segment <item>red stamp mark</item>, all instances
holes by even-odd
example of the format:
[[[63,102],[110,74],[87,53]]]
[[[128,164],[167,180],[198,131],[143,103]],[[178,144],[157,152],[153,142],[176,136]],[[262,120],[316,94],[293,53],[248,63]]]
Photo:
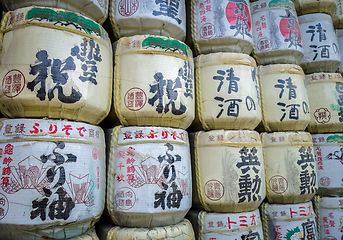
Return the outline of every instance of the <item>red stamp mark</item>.
[[[2,86],[3,87],[5,96],[9,97],[10,98],[16,97],[18,95],[22,92],[25,86],[25,78],[23,73],[18,70],[14,69],[7,72],[7,73],[3,79]]]
[[[132,111],[137,111],[143,108],[145,105],[147,101],[147,97],[145,93],[142,89],[135,87],[130,89],[126,92],[126,93],[124,97],[124,103],[127,108]]]
[[[318,123],[327,123],[329,122],[331,118],[331,114],[329,110],[326,108],[320,108],[316,110],[313,115],[314,115],[315,118]]]
[[[200,34],[201,38],[207,39],[212,38],[215,34],[215,27],[214,25],[210,23],[207,23],[203,25],[202,26],[200,30]]]
[[[122,16],[127,17],[131,16],[138,10],[139,6],[139,4],[137,0],[121,0],[118,5],[118,11]]]
[[[115,203],[117,207],[123,210],[128,210],[132,208],[135,204],[136,200],[136,196],[133,190],[129,188],[125,187],[123,187],[118,190],[115,196]]]
[[[9,207],[9,202],[5,195],[1,193],[0,194],[0,220],[1,220],[7,215]]]
[[[246,31],[245,34],[251,32],[251,16],[248,5],[249,1],[246,2],[242,0],[239,8],[238,5],[236,1],[229,1],[226,7],[226,17],[231,26],[241,25],[240,26],[245,29],[241,31]]]
[[[210,180],[205,184],[204,189],[205,187],[205,193],[206,197],[213,201],[217,201],[221,199],[223,197],[224,193],[224,187],[222,183],[217,180]]]
[[[271,40],[268,38],[261,38],[257,43],[257,47],[259,51],[267,51],[271,49],[272,45]]]
[[[100,152],[97,148],[93,148],[92,153],[93,159],[95,160],[99,158],[99,154]]]
[[[330,178],[329,178],[325,176],[323,178],[322,176],[319,182],[320,182],[320,185],[327,187],[328,186],[332,183],[331,182]]]
[[[285,192],[288,188],[288,182],[284,177],[279,175],[274,175],[269,181],[269,185],[271,190],[276,193],[279,194],[281,194]]]
[[[99,5],[102,7],[106,7],[105,6],[104,0],[97,0]]]

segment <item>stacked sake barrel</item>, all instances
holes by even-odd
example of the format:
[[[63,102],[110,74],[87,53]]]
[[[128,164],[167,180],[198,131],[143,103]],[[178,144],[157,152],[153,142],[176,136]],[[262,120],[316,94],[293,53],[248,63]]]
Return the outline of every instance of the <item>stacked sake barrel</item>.
[[[311,200],[317,191],[317,171],[313,151],[311,135],[304,131],[310,121],[310,112],[309,101],[306,88],[304,70],[300,65],[304,55],[303,49],[304,45],[295,7],[292,1],[277,1],[262,0],[251,3],[255,49],[254,55],[259,64],[258,73],[260,84],[263,128],[265,132],[261,133],[261,137],[265,167],[266,191],[266,202],[260,206],[264,229],[264,237],[271,239],[317,239],[315,216]]]
[[[193,224],[197,239],[263,239],[261,219],[258,208],[265,197],[265,188],[264,165],[261,140],[258,132],[252,130],[261,122],[260,96],[256,62],[253,58],[249,56],[253,48],[253,41],[250,8],[250,1],[211,1],[202,0],[190,2],[191,35],[195,51],[198,56],[195,59],[196,113],[194,122],[191,128],[195,132],[190,134],[192,155],[193,193],[193,208],[187,216]]]
[[[102,129],[97,126],[109,112],[112,82],[112,55],[110,42],[106,31],[96,22],[82,14],[54,7],[68,6],[69,1],[43,1],[50,7],[30,6],[30,1],[2,1],[3,6],[13,10],[4,14],[1,24],[1,50],[0,77],[2,84],[0,90],[0,110],[7,118],[0,119],[0,239],[32,240],[37,239],[97,239],[93,226],[98,220],[103,212],[105,200],[105,141]],[[106,17],[107,2],[91,1],[79,1],[72,6],[86,15],[87,9],[93,13],[105,9],[95,20],[100,21]]]
[[[186,35],[185,1],[178,1],[170,4],[163,1],[136,1],[111,1],[109,14],[114,34],[119,40],[113,44],[114,58],[114,84],[113,105],[114,109],[110,117],[114,121],[119,121],[121,125],[109,130],[108,141],[108,151],[107,210],[111,220],[99,226],[99,237],[106,240],[115,239],[194,239],[194,233],[191,223],[183,218],[191,207],[192,201],[190,155],[188,134],[185,130],[192,122],[194,118],[194,73],[193,54],[189,47],[179,40],[184,40]]]

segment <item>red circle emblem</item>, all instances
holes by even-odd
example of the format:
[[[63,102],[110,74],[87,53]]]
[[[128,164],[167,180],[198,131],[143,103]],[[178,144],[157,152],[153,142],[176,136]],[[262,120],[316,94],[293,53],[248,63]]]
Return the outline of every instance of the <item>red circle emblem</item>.
[[[251,15],[247,4],[243,3],[238,3],[230,1],[227,5],[226,8],[226,15],[227,19],[231,26],[237,26],[237,30],[244,31],[245,31],[250,34],[251,30]]]
[[[122,16],[127,17],[131,16],[138,10],[139,4],[137,0],[121,0],[118,5],[118,11]]]
[[[224,187],[222,183],[220,181],[216,180],[210,180],[204,185],[205,193],[206,197],[213,201],[217,201],[221,199],[223,197],[224,193]]]
[[[128,210],[132,208],[135,204],[136,200],[136,196],[134,192],[131,188],[123,187],[118,190],[115,196],[115,204],[116,204],[115,208],[119,208],[123,210]]]
[[[331,115],[330,111],[326,108],[320,108],[316,110],[313,115],[314,115],[315,118],[318,123],[322,123],[322,124],[330,122],[331,116]]]
[[[2,86],[4,90],[4,95],[10,98],[16,97],[18,95],[22,92],[25,86],[25,78],[24,74],[21,71],[14,69],[6,73],[6,74],[3,79]]]
[[[284,177],[279,175],[274,175],[269,181],[269,186],[272,191],[278,194],[281,194],[285,192],[288,188],[288,182]]]
[[[292,38],[299,37],[299,43],[301,43],[302,39],[301,40],[300,28],[297,20],[295,20],[291,19],[290,21],[294,21],[293,24],[291,24],[287,18],[282,18],[279,25],[280,31],[284,38]]]
[[[127,108],[132,111],[137,111],[143,108],[145,105],[147,101],[147,97],[145,93],[142,89],[135,87],[130,89],[126,92],[126,93],[124,97],[124,103]]]
[[[325,177],[321,177],[320,181],[320,185],[324,186],[325,187],[329,186],[331,183],[331,181],[329,177],[323,176]]]

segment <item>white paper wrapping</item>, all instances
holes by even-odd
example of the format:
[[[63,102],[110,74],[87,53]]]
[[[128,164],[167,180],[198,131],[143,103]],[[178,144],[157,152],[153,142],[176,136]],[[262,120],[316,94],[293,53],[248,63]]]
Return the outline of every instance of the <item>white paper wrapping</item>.
[[[215,1],[202,0],[198,1],[191,1],[191,23],[192,37],[195,47],[196,54],[202,54],[214,52],[238,52],[248,54],[250,54],[253,49],[253,42],[252,23],[250,9],[250,4],[248,0],[239,1],[235,0],[229,1],[230,0]]]
[[[343,108],[342,110],[343,102],[340,100],[343,95],[343,79],[340,73],[315,73],[313,74],[309,74],[305,76],[310,106],[311,119],[307,129],[312,133],[316,133],[343,132]]]
[[[258,133],[254,131],[244,130],[212,130],[214,131],[191,133],[192,150],[193,198],[193,207],[207,211],[222,212],[244,212],[253,210],[257,208],[265,197],[265,185],[264,164],[262,152],[261,141]]]
[[[113,100],[116,113],[121,123],[126,126],[159,126],[172,127],[186,129],[192,122],[194,118],[195,99],[194,80],[194,67],[193,63],[192,52],[188,46],[181,42],[175,39],[164,37],[146,35],[146,36],[139,35],[131,37],[123,37],[115,44],[114,91]]]
[[[1,3],[5,10],[11,11],[15,10],[19,8],[28,7],[34,5],[45,7],[50,7],[66,9],[67,10],[80,13],[96,21],[101,24],[105,21],[107,17],[108,7],[108,0],[79,0],[75,1],[71,0],[2,0]]]
[[[185,0],[160,1],[150,0],[110,0],[109,18],[115,35],[118,39],[124,36],[143,35],[147,34],[154,35],[159,35],[171,37],[184,41],[186,37],[186,15]]]
[[[269,239],[281,240],[286,239],[307,239],[318,240],[318,232],[316,223],[315,218],[315,214],[311,202],[304,202],[306,203],[294,204],[273,204],[263,203],[261,207],[261,213],[263,224],[268,224],[263,228],[265,236],[269,236]]]
[[[311,136],[308,132],[275,132],[273,133],[262,133],[261,136],[263,147],[263,155],[265,163],[266,186],[268,203],[277,203],[290,204],[310,201],[316,193],[318,188],[317,179],[317,169],[315,159],[313,153],[313,146]]]
[[[298,65],[290,64],[271,64],[271,65],[259,67],[259,76],[261,91],[262,113],[262,119],[264,126],[267,131],[292,131],[305,130],[305,129],[310,121],[310,112],[309,101],[305,81],[305,76],[303,70]]]
[[[321,239],[326,240],[340,240],[343,235],[343,198],[329,197],[320,198],[319,205],[320,203],[320,221],[321,225],[319,230],[321,231]]]
[[[300,65],[303,69],[306,74],[311,73],[328,72],[332,73],[336,71],[340,65],[341,60],[339,47],[335,33],[332,20],[330,15],[322,13],[314,13],[312,14],[308,14],[301,16],[298,18],[300,26],[301,35],[303,39],[304,56],[301,61]]]
[[[184,219],[178,223],[174,225],[170,225],[166,226],[150,228],[129,228],[103,224],[99,226],[99,236],[101,240],[133,240],[131,239],[140,240],[152,239],[157,240],[195,240],[194,236],[194,232],[191,223],[186,219]]]
[[[7,13],[2,22],[3,43],[1,55],[0,76],[0,109],[6,117],[43,117],[74,120],[97,124],[108,114],[110,107],[112,80],[112,54],[110,41],[104,29],[97,23],[78,14],[60,9],[37,7],[26,7]]]
[[[28,240],[47,237],[56,238],[69,238],[84,233],[102,215],[105,199],[105,146],[103,133],[101,128],[88,124],[54,120],[24,119],[2,119],[0,123],[0,212],[0,239]]]
[[[187,217],[191,222],[193,226],[195,233],[196,239],[201,240],[215,240],[238,239],[250,239],[263,240],[262,224],[259,211],[258,209],[250,212],[234,213],[210,213],[208,212],[191,210],[187,215]]]
[[[208,130],[213,129],[248,129],[253,130],[260,122],[262,118],[261,113],[261,108],[259,82],[257,74],[257,69],[255,60],[251,57],[245,54],[235,53],[213,53],[211,54],[201,55],[196,58],[196,85],[197,91],[196,100],[197,114],[195,123],[201,125],[202,129]]]
[[[343,141],[343,135],[339,133],[335,134],[312,134],[312,138],[314,147],[314,153],[317,163],[318,171],[318,181],[319,191],[318,191],[321,196],[343,196],[343,181],[342,177],[343,167],[343,149],[342,145]]]
[[[187,132],[183,130],[177,129],[157,127],[125,127],[127,128],[115,127],[112,134],[108,170],[107,204],[107,208],[112,219],[116,225],[130,227],[155,227],[175,224],[181,221],[191,206],[192,202],[192,194],[191,175],[188,136]]]
[[[256,56],[258,63],[263,65],[268,64],[282,63],[295,64],[299,64],[303,55],[303,42],[293,2],[289,0],[282,1],[282,2],[274,0],[260,0],[251,3],[253,33],[254,37]]]

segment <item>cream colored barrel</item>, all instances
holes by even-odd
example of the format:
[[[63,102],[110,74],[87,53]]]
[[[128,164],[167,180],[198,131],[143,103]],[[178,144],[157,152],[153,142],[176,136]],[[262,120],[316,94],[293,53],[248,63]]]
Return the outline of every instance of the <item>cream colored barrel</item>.
[[[295,6],[298,16],[314,13],[324,13],[329,14],[333,16],[337,8],[336,0],[295,0],[294,2]]]
[[[178,129],[157,127],[123,127],[119,126],[113,129],[111,140],[108,169],[107,204],[108,211],[113,221],[116,225],[128,227],[157,227],[175,224],[181,221],[191,207],[192,201],[192,193],[191,176],[188,135],[186,131]]]
[[[261,213],[263,226],[264,236],[270,239],[307,239],[318,240],[318,228],[315,219],[315,214],[313,210],[312,202],[304,202],[306,203],[294,204],[275,204],[263,203],[261,206]]]
[[[121,124],[133,126],[159,126],[172,127],[186,129],[192,122],[194,118],[195,93],[194,88],[194,68],[192,56],[192,52],[188,46],[181,42],[171,38],[145,35],[147,36],[142,36],[124,37],[117,41],[115,47],[114,86],[114,107]]]
[[[317,164],[318,171],[318,185],[319,189],[318,193],[322,196],[339,196],[343,197],[343,181],[342,177],[343,167],[343,149],[342,145],[343,141],[343,134],[339,133],[333,134],[312,134],[313,145],[314,147],[314,152]]]
[[[28,7],[34,5],[43,7],[47,7],[60,8],[71,11],[80,13],[96,21],[101,24],[105,21],[107,17],[108,7],[108,0],[79,0],[75,1],[67,0],[2,0],[1,3],[5,10],[9,11],[13,11],[19,8]]]
[[[178,223],[174,225],[170,225],[166,226],[150,228],[129,228],[103,224],[99,226],[99,234],[100,240],[132,240],[130,239],[141,240],[151,239],[158,240],[194,240],[194,232],[191,223],[186,219],[184,219]]]
[[[207,132],[199,132],[190,134],[193,152],[192,156],[193,192],[193,207],[207,211],[222,212],[244,212],[253,210],[257,208],[265,197],[265,187],[264,164],[260,137],[258,133],[254,131],[244,130],[215,130]]]
[[[237,239],[251,239],[262,240],[264,239],[263,235],[262,226],[259,210],[257,209],[251,212],[233,213],[213,213],[202,211],[198,211],[192,210],[187,214],[187,218],[191,221],[194,229],[196,239],[201,240],[209,240],[216,239],[214,240]]]
[[[315,73],[306,75],[306,83],[308,94],[310,106],[311,119],[308,128],[309,132],[316,133],[343,132],[343,109],[341,110],[343,103],[340,99],[343,97],[343,79],[340,73]]]
[[[340,65],[341,59],[339,51],[339,47],[337,39],[335,33],[332,20],[330,15],[322,13],[315,13],[299,16],[298,18],[300,26],[301,35],[303,40],[304,57],[302,59],[300,65],[303,69],[306,74],[312,73],[327,72],[335,72]]]
[[[69,238],[85,233],[100,217],[103,211],[105,200],[105,142],[103,133],[100,127],[82,123],[56,120],[24,119],[0,119],[0,211],[0,239],[33,240],[44,238],[62,239]]]
[[[166,36],[178,39],[179,40],[184,41],[186,37],[186,13],[185,0],[169,1],[141,0],[110,0],[109,16],[114,34],[118,39],[125,36],[126,37],[136,35],[145,35],[145,34]]]
[[[13,118],[18,117],[34,117],[39,118],[43,117],[81,121],[97,125],[108,114],[110,107],[112,80],[112,55],[110,41],[106,32],[99,24],[81,15],[60,9],[37,7],[27,7],[8,12],[2,20],[1,35],[3,42],[1,55],[0,76],[1,85],[0,90],[0,109],[5,116]]]
[[[253,35],[250,8],[250,4],[248,0],[236,1],[225,0],[221,2],[204,0],[197,1],[191,1],[191,21],[192,39],[194,44],[195,50],[197,54],[203,54],[217,52],[234,52],[250,54],[253,49]]]
[[[253,130],[260,122],[262,118],[261,113],[259,82],[257,74],[257,69],[255,60],[248,55],[239,53],[214,53],[199,56],[195,59],[196,69],[196,86],[197,90],[196,101],[196,105],[197,111],[195,124],[205,130],[216,129],[248,129]]]
[[[304,130],[310,121],[310,115],[309,100],[305,83],[305,76],[302,68],[297,65],[291,64],[274,64],[276,65],[260,66],[259,69],[259,75],[261,90],[262,112],[262,119],[264,126],[267,131],[293,131]]]
[[[336,36],[338,41],[339,47],[339,49],[343,49],[343,29],[338,29],[336,31]],[[343,65],[341,60],[340,69],[339,69],[341,73],[342,75],[343,69]],[[340,51],[340,56],[342,60],[342,57],[343,51]],[[343,16],[343,7],[342,9],[342,18]],[[342,28],[343,28],[343,23],[342,24]],[[343,21],[343,19],[341,20]]]
[[[313,154],[313,146],[311,136],[308,132],[275,132],[273,133],[262,133],[261,136],[263,147],[263,156],[265,163],[266,186],[268,202],[273,203],[291,204],[309,201],[316,193],[318,188],[317,179],[317,170],[315,160]]]
[[[332,14],[332,18],[334,26],[335,29],[339,29],[343,28],[343,9],[342,0],[335,0],[335,1],[337,8],[333,15]],[[340,49],[342,49],[341,46]]]
[[[282,63],[280,64],[299,64],[303,56],[303,43],[300,31],[294,4],[291,0],[286,0],[281,3],[274,0],[260,0],[251,3],[253,33],[255,46],[255,53],[257,61],[261,65]]]
[[[343,226],[343,198],[333,197],[324,197],[320,199],[319,203],[320,209],[320,215],[317,217],[320,217],[320,221],[321,225],[319,229],[321,232],[321,239],[326,240],[335,240],[333,239],[339,240],[342,238]]]

